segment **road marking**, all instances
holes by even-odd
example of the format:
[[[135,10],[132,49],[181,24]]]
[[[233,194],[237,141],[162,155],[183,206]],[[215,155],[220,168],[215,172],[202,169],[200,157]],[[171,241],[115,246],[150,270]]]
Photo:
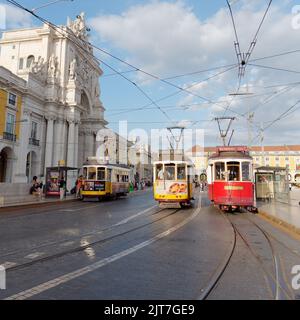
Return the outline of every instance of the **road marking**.
[[[30,254],[24,257],[26,259],[34,259],[39,257],[45,254],[44,252],[37,252]]]
[[[17,265],[17,263],[13,262],[3,262],[5,263],[0,263],[0,265],[1,265],[6,269],[13,267]]]
[[[121,221],[116,224],[112,225],[114,226],[117,226],[125,224],[134,219],[146,213],[156,207],[158,206],[156,205],[155,205],[151,207],[134,215],[131,216]]]
[[[192,221],[199,213],[201,209],[200,207],[197,207],[192,215],[173,227],[146,241],[111,256],[103,259],[90,265],[74,271],[46,282],[27,290],[21,292],[4,299],[5,300],[25,300],[53,288],[89,273],[94,271],[109,264],[133,253],[141,249],[150,245],[163,238],[168,236],[184,226],[188,223]]]
[[[68,242],[61,243],[60,246],[66,247],[74,244],[76,242],[72,241],[68,241]]]
[[[75,209],[64,209],[58,210],[61,212],[75,212],[83,210],[88,209],[99,207],[101,206],[98,205],[94,205],[92,206],[88,206]]]

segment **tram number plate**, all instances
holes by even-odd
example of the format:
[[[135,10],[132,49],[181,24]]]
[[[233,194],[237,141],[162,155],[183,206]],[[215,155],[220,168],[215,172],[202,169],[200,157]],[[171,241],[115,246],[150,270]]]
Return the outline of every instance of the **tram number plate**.
[[[224,190],[244,190],[244,187],[242,186],[224,186]]]

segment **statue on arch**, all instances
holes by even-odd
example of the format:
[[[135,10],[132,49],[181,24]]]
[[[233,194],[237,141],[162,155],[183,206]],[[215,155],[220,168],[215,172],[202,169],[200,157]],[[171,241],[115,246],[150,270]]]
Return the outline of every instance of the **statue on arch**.
[[[49,59],[48,68],[48,74],[49,78],[55,78],[56,70],[56,63],[54,54],[52,54]]]
[[[76,80],[76,76],[77,62],[76,58],[75,58],[70,62],[69,75],[69,80]]]
[[[83,12],[79,15],[78,15],[75,21],[70,23],[70,28],[74,33],[76,36],[82,39],[85,39],[86,37],[86,30],[85,13]]]

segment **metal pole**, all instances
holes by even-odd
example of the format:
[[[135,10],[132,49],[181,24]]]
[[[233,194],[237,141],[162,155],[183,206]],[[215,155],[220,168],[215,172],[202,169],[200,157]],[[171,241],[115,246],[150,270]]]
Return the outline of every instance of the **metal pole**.
[[[265,166],[265,157],[264,142],[264,134],[263,121],[261,124],[261,144],[262,160],[262,166]]]

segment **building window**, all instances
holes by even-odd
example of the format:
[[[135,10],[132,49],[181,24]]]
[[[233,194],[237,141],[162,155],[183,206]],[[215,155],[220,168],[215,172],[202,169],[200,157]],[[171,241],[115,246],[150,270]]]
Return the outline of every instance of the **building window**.
[[[287,157],[286,156],[285,161],[289,161],[289,158]]]
[[[20,58],[19,63],[19,68],[21,71],[24,67],[24,59],[22,58]]]
[[[276,157],[275,160],[278,161],[279,161],[279,157]]]
[[[9,97],[8,101],[9,105],[13,106],[17,106],[16,105],[17,96],[15,94],[9,93]]]
[[[34,57],[35,56],[31,55],[27,58],[27,62],[26,67],[29,68],[30,68],[32,64],[34,61]]]
[[[32,122],[31,131],[31,138],[33,139],[37,139],[37,132],[38,124],[36,122]]]
[[[14,134],[15,120],[15,116],[12,114],[8,113],[7,115],[6,126],[6,133],[13,134]]]

